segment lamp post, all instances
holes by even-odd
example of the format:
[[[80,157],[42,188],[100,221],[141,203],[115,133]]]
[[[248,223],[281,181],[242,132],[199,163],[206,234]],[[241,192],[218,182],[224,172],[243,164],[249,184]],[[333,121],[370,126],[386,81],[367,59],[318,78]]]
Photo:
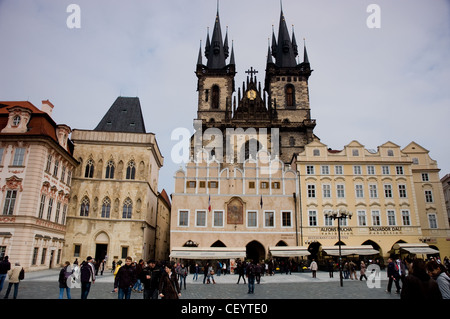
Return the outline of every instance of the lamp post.
[[[339,264],[340,282],[340,286],[343,287],[342,263],[341,248],[340,228],[341,220],[347,219],[347,216],[350,220],[353,214],[350,212],[344,209],[337,209],[339,210],[335,210],[327,211],[325,212],[325,216],[334,220],[338,220],[338,236],[339,256]]]

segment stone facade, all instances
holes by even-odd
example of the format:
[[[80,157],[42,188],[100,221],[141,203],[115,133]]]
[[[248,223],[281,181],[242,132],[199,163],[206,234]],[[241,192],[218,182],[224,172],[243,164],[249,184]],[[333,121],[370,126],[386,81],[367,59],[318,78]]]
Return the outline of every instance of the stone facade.
[[[64,260],[85,259],[89,254],[99,261],[107,257],[108,266],[115,260],[123,259],[128,255],[137,260],[162,256],[159,249],[168,250],[156,241],[160,238],[156,233],[157,228],[158,194],[157,190],[159,171],[164,162],[153,133],[134,133],[73,130],[72,137],[75,147],[74,156],[80,163],[73,177],[73,186],[67,220],[67,239],[65,245]],[[168,215],[168,209],[160,213]]]

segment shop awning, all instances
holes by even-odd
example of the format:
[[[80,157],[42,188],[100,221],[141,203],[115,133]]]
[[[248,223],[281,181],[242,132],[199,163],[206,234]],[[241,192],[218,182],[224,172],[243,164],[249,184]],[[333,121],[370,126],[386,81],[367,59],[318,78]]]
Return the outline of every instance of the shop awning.
[[[269,247],[269,251],[273,257],[293,257],[306,256],[310,255],[310,253],[307,249],[307,247],[297,246],[276,246],[274,247]]]
[[[379,254],[379,251],[374,249],[371,245],[352,246],[348,246],[342,245],[341,248],[341,255],[343,256],[354,255],[374,255]],[[339,246],[324,246],[326,247],[322,247],[322,251],[329,255],[334,256],[339,256]]]
[[[170,258],[191,259],[223,259],[240,258],[244,259],[246,256],[246,247],[174,247],[171,251]]]
[[[405,243],[398,243],[393,246],[394,250],[395,249],[405,250],[406,251],[413,254],[437,254],[440,252],[437,250],[432,248],[428,245],[424,243],[411,243],[413,244]]]

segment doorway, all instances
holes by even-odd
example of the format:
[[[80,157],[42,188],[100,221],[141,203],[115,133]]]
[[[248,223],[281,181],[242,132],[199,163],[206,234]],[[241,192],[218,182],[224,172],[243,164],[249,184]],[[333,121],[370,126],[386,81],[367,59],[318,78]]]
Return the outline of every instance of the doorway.
[[[262,244],[257,241],[252,241],[246,245],[246,255],[247,259],[253,260],[256,263],[260,262],[261,260],[265,259],[265,250]]]
[[[96,263],[101,263],[105,258],[107,254],[107,250],[108,246],[107,244],[96,244],[96,246],[95,259]]]

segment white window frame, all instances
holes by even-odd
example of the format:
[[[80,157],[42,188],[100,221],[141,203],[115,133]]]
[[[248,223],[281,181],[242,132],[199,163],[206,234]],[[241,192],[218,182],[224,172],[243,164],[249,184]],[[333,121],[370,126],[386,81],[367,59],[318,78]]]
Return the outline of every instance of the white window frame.
[[[178,211],[177,222],[177,226],[180,227],[189,227],[190,214],[190,210],[186,209],[179,209]],[[186,225],[182,225],[180,224],[181,218],[180,220],[181,214],[182,212],[186,212],[187,214],[187,218]]]
[[[406,209],[402,209],[401,211],[402,225],[405,226],[411,226],[411,216],[410,211]],[[405,218],[406,216],[407,223],[405,223]]]
[[[390,209],[386,210],[387,225],[390,226],[397,226],[396,214],[395,210],[391,209]],[[393,217],[393,224],[391,221],[390,217]],[[392,215],[389,214],[392,212]]]
[[[195,227],[202,228],[203,228],[207,227],[208,223],[208,210],[206,209],[196,209],[195,212]],[[199,213],[200,213],[203,212],[205,217],[204,224],[205,225],[198,225],[199,219]]]
[[[292,210],[282,210],[280,213],[280,222],[281,228],[293,228],[293,214]],[[288,226],[283,225],[283,213],[288,213],[290,217],[289,216],[290,225]]]
[[[318,227],[318,214],[317,210],[308,210],[308,226],[311,227]],[[315,225],[312,225],[311,223],[311,219],[312,217],[315,221]]]
[[[213,210],[212,213],[212,227],[217,228],[224,228],[225,222],[225,211],[223,210]],[[222,214],[222,225],[217,225],[215,224],[216,220],[216,212],[221,212]]]
[[[247,210],[246,213],[246,227],[249,228],[258,228],[258,223],[259,219],[258,216],[259,214],[257,210]],[[254,226],[250,226],[249,223],[250,220],[249,215],[251,213],[255,213],[256,218]]]
[[[372,226],[381,226],[382,224],[381,214],[380,210],[372,210],[371,212],[372,222]]]

